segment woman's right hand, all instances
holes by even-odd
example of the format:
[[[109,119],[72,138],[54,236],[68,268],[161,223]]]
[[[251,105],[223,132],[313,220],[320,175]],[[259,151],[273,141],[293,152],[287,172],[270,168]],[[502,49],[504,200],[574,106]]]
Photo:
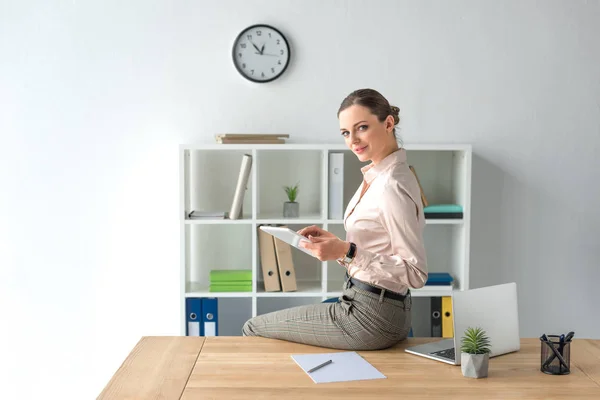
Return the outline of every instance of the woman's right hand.
[[[331,238],[338,237],[332,233],[325,230],[315,225],[314,225],[303,228],[296,232],[303,236],[308,238],[309,236],[327,238]]]

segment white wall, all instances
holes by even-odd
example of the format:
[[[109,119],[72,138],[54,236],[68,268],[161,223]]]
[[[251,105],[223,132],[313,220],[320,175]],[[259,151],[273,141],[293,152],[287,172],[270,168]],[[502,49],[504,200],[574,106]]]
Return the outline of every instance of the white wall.
[[[587,1],[217,1],[4,1],[0,2],[0,341],[2,392],[12,399],[41,397],[82,399],[96,396],[141,336],[178,334],[179,247],[177,219],[178,185],[177,145],[182,142],[213,141],[214,132],[290,132],[293,142],[339,141],[336,110],[343,97],[353,89],[369,86],[380,90],[401,108],[403,140],[412,143],[449,142],[474,144],[472,255],[472,282],[475,287],[514,280],[518,283],[522,336],[536,337],[545,332],[576,331],[576,336],[600,338],[600,324],[597,317],[600,248],[599,163],[596,156],[600,148],[599,3]],[[273,24],[287,34],[293,47],[293,62],[283,79],[266,85],[250,84],[238,75],[231,62],[230,47],[239,30],[258,21]]]

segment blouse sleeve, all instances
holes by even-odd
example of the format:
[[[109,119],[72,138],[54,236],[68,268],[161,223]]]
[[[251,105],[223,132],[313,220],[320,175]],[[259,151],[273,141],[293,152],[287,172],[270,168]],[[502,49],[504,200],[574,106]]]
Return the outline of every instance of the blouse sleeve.
[[[387,186],[381,195],[379,220],[388,233],[390,238],[393,255],[380,254],[358,248],[354,259],[351,263],[379,278],[398,281],[402,284],[412,288],[423,288],[428,276],[426,257],[423,241],[422,232],[424,224],[422,210],[415,202],[410,195],[399,183],[395,182]]]

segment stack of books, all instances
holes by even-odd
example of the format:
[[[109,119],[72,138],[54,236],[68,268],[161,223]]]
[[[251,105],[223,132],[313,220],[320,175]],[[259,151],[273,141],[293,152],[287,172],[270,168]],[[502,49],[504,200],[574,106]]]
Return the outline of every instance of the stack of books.
[[[291,136],[288,134],[215,134],[216,143],[223,144],[285,144],[285,139]]]
[[[209,292],[252,292],[252,273],[251,269],[242,269],[238,270],[210,270],[210,285]]]

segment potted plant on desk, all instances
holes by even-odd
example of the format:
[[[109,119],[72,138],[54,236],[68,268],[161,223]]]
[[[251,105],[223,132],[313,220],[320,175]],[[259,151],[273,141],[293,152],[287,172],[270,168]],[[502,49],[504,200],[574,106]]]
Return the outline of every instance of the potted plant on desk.
[[[299,218],[299,205],[296,201],[298,190],[298,183],[294,186],[285,186],[284,188],[288,197],[288,201],[284,203],[283,214],[284,218]]]
[[[472,328],[470,327],[465,330],[465,334],[462,339],[461,344],[461,368],[462,372],[465,377],[478,378],[488,377],[488,373],[490,346],[490,342],[485,332],[480,328]]]

